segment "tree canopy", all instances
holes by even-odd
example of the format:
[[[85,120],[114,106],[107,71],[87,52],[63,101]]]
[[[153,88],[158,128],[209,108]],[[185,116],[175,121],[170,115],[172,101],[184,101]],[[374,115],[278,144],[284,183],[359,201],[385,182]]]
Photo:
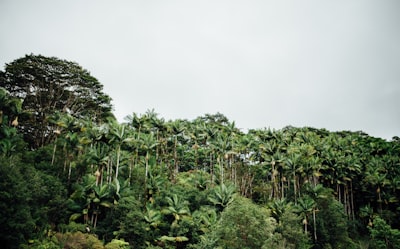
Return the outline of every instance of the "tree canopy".
[[[59,112],[68,113],[73,116],[79,118],[86,118],[96,122],[104,120],[108,117],[112,116],[111,98],[103,92],[103,85],[87,71],[76,63],[56,58],[30,54],[18,59],[6,65],[5,70],[0,78],[0,87],[5,88],[9,92],[11,96],[19,98],[23,100],[22,110],[24,114],[20,116],[19,128],[27,139],[32,147],[38,148],[52,140],[53,136],[53,130],[50,121],[55,112]]]

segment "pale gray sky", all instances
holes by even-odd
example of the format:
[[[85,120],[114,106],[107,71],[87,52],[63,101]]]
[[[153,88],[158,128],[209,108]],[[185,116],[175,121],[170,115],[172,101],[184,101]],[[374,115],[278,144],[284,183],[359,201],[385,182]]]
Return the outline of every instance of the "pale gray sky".
[[[105,92],[112,97],[116,116],[121,120],[132,112],[141,113],[153,108],[165,119],[185,118],[190,120],[207,113],[221,112],[242,129],[268,127],[278,129],[288,125],[324,128],[333,131],[342,130],[363,131],[371,135],[389,139],[400,134],[400,0],[304,0],[277,1],[259,0],[236,1],[232,0],[121,1],[79,0],[0,0],[0,65],[3,71],[5,64],[30,53],[52,56],[77,62],[103,84]]]

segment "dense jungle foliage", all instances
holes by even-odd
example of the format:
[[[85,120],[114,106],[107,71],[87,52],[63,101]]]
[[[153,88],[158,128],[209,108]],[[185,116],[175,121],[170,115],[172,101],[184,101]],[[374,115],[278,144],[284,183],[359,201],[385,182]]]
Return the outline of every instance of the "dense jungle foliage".
[[[362,132],[343,131],[337,132],[307,127],[286,127],[280,130],[256,129],[243,132],[222,114],[206,114],[193,120],[163,120],[152,110],[142,114],[130,114],[123,123],[118,123],[111,113],[111,100],[102,90],[102,85],[85,70],[75,63],[36,55],[28,55],[7,65],[0,76],[0,244],[2,248],[178,248],[202,249],[223,248],[400,248],[400,139],[396,136],[390,141],[370,136]]]

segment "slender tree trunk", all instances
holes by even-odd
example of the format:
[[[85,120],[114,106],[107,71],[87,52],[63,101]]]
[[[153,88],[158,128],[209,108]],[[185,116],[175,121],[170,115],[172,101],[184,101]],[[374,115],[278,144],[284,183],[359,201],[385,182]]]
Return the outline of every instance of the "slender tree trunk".
[[[254,179],[254,175],[249,175],[248,183],[248,187],[246,189],[246,193],[249,192],[250,192],[249,198],[250,197],[251,197],[253,193],[252,184],[252,183]]]
[[[234,165],[233,170],[233,175],[234,173],[233,180],[236,187],[238,183],[237,178],[237,163],[234,162],[233,165]]]
[[[129,177],[128,175],[129,181],[129,185],[131,185],[132,175],[133,166],[135,158],[134,160],[134,157],[131,161],[130,159],[129,168]]]
[[[120,145],[118,145],[117,148],[117,153],[116,166],[115,179],[118,179],[119,166],[120,160]]]
[[[343,204],[345,211],[346,214],[349,218],[348,205],[348,200],[347,202],[348,198],[347,189],[347,184],[344,185],[343,196]]]
[[[308,224],[308,220],[306,216],[304,220],[303,219],[304,227],[305,234],[307,234],[308,230],[307,228]]]
[[[67,165],[67,160],[64,160],[63,169],[63,175],[65,173]]]
[[[57,138],[56,136],[56,140],[55,140],[53,149],[52,158],[51,164],[53,167],[54,164],[56,151],[57,145]]]
[[[314,237],[315,243],[317,240],[317,235],[316,220],[316,211],[314,207],[313,212],[313,223]]]
[[[110,170],[110,159],[108,159],[107,166],[107,173],[106,182],[109,182]]]
[[[198,148],[196,143],[195,152],[195,168],[197,172],[198,169]]]
[[[274,168],[275,162],[272,162],[271,165],[271,174],[272,190],[272,196],[275,200],[277,189],[276,191],[275,180],[275,166]]]
[[[100,170],[97,169],[95,173],[94,172],[96,179],[96,186],[98,186],[101,180],[101,174]]]
[[[210,154],[210,171],[211,183],[213,186],[214,182],[214,170],[213,157],[211,152]]]
[[[174,150],[174,167],[173,178],[173,182],[176,182],[177,175],[179,171],[178,159],[177,154],[177,138],[175,135]]]
[[[103,184],[104,172],[103,166],[101,166],[100,172],[101,176],[100,177],[100,185],[102,188]]]
[[[381,193],[381,189],[379,185],[377,189],[378,197],[379,209],[379,213],[382,214],[382,204]]]
[[[294,171],[293,175],[294,185],[293,183],[294,189],[294,201],[296,206],[297,202],[297,192],[296,194],[297,190],[297,186],[296,186],[297,184],[296,175]]]
[[[87,207],[87,210],[84,214],[84,223],[87,224],[89,223],[89,215],[90,203]]]
[[[68,159],[68,155],[65,145],[64,145],[63,149],[64,157],[63,172],[64,174],[65,172],[67,167]]]
[[[93,227],[95,230],[97,223],[98,216],[98,212],[96,209],[95,214],[95,215]]]
[[[350,183],[351,193],[350,192],[351,196],[351,214],[352,220],[355,220],[354,204],[354,200],[353,189],[352,180]]]
[[[157,128],[156,135],[156,142],[157,140],[156,148],[156,152],[155,156],[156,158],[156,162],[158,162],[159,156],[159,144],[162,144],[160,143],[159,142],[159,131]]]
[[[145,182],[144,180],[145,184],[145,189],[147,186],[147,181],[149,169],[148,160],[149,162],[149,153],[147,150],[145,158]]]
[[[222,185],[224,181],[224,160],[220,158],[222,157],[218,157],[218,161],[220,168],[220,184]]]
[[[95,216],[94,211],[91,216],[91,223],[93,226],[94,222],[94,218]]]
[[[70,181],[72,169],[72,162],[69,163],[68,178],[68,183]]]

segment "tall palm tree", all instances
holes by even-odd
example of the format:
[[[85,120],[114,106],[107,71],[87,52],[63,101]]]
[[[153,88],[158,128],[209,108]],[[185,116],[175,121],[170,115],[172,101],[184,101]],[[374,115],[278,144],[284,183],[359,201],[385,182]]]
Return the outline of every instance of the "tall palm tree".
[[[145,186],[146,184],[149,172],[149,161],[152,150],[156,147],[157,143],[157,142],[155,139],[153,134],[151,133],[148,134],[142,133],[140,137],[139,144],[140,142],[140,149],[144,151],[145,155]]]
[[[108,165],[110,149],[108,145],[104,143],[97,143],[97,144],[89,149],[88,154],[87,152],[85,156],[86,158],[86,162],[91,165],[95,165],[96,167],[96,185],[102,185],[103,181],[103,167]]]
[[[325,188],[324,188],[322,184],[318,184],[314,186],[314,185],[309,184],[305,187],[307,187],[307,192],[309,196],[313,199],[315,203],[318,203],[318,200],[322,199],[326,199],[330,196],[329,189]],[[313,221],[313,229],[314,241],[317,241],[317,234],[316,219],[317,205],[314,205],[312,209]]]
[[[239,170],[238,168],[239,173],[238,182],[235,182],[239,188],[239,190],[242,196],[250,197],[251,190],[251,186],[254,178],[253,174],[251,158],[254,149],[253,148],[255,144],[254,138],[251,133],[247,133],[242,135],[238,137],[238,139],[235,144],[235,149],[236,148],[239,159]]]
[[[294,203],[297,204],[298,184],[297,170],[300,158],[300,155],[296,153],[297,154],[292,153],[294,154],[289,154],[289,157],[285,160],[285,164],[286,168],[290,171],[292,177],[294,197]]]
[[[380,160],[374,157],[367,166],[366,176],[365,176],[364,180],[367,184],[372,185],[375,189],[376,194],[377,192],[377,200],[379,208],[379,212],[382,212],[382,202],[383,204],[382,196],[382,192],[385,186],[389,184],[390,184],[390,182],[387,178],[387,174],[383,168]]]
[[[110,126],[109,130],[110,132],[109,133],[110,143],[113,143],[116,149],[116,162],[115,179],[118,179],[119,168],[120,162],[121,151],[121,147],[124,142],[126,142],[126,125],[122,124],[118,124],[117,122],[112,122],[108,125]]]
[[[175,121],[167,123],[167,129],[169,137],[169,141],[170,141],[172,145],[172,149],[173,169],[170,171],[172,172],[171,177],[172,181],[175,181],[177,175],[179,171],[179,163],[178,150],[181,145],[182,147],[182,145],[181,141],[185,139],[185,132],[187,128],[183,120],[175,120]]]
[[[308,218],[309,216],[313,211],[316,205],[315,201],[310,197],[308,196],[304,196],[301,198],[299,198],[297,204],[293,207],[296,209],[294,209],[302,218],[303,216],[303,220],[304,230],[306,234],[308,231],[307,226],[308,228]]]

